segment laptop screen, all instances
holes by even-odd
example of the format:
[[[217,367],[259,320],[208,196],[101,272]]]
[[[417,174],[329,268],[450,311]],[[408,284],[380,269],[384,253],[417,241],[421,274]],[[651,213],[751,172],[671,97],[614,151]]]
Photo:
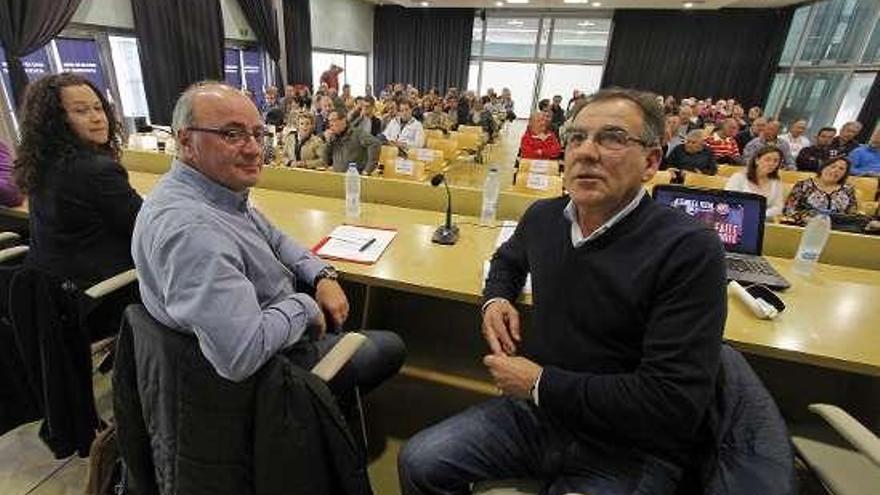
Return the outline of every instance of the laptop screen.
[[[682,211],[716,230],[727,252],[755,255],[761,255],[766,203],[765,198],[759,195],[719,190],[704,190],[672,185],[659,185],[654,188],[653,197],[657,201]]]

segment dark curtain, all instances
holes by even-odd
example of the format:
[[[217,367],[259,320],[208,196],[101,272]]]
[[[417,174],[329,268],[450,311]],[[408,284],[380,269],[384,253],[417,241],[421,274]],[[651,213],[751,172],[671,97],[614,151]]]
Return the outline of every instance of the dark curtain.
[[[287,84],[303,84],[312,88],[312,53],[311,22],[309,0],[283,0],[283,10],[287,67]],[[328,30],[335,27],[327,26]]]
[[[17,107],[21,102],[28,80],[20,57],[27,55],[46,44],[66,26],[78,7],[81,0],[1,0],[0,5],[0,40],[5,50],[13,96]]]
[[[387,84],[399,82],[412,85],[424,92],[435,86],[443,93],[450,87],[466,88],[473,32],[474,9],[413,8],[409,9],[397,6],[376,6],[374,21],[374,73],[375,87],[378,92]]]
[[[131,0],[134,17],[135,30],[138,38],[141,64],[146,95],[152,123],[170,125],[173,107],[180,93],[193,83],[207,79],[222,81],[224,77],[223,64],[224,36],[221,8],[218,0]]]
[[[746,106],[763,105],[777,68],[794,9],[723,9],[715,11],[681,13],[673,11],[639,10],[615,10],[611,44],[601,87],[617,86],[642,89],[679,98],[689,96],[722,98],[734,98]]]
[[[873,85],[856,120],[863,124],[863,129],[856,138],[858,142],[867,143],[874,129],[877,125],[880,118],[880,76],[875,77]]]
[[[272,4],[272,0],[237,0],[242,9],[251,27],[254,29],[256,36],[270,57],[275,63],[275,74],[276,84],[283,84],[280,71],[280,43],[278,33],[276,12]]]

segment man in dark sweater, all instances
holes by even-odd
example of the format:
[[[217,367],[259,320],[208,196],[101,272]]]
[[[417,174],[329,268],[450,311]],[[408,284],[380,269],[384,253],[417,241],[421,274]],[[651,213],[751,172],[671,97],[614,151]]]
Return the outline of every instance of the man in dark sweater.
[[[702,130],[693,130],[688,133],[686,137],[685,142],[675,147],[663,160],[662,169],[675,171],[694,172],[702,174],[713,175],[717,173],[717,163],[712,151],[707,148],[704,143],[704,135]]]
[[[830,147],[836,133],[836,129],[832,127],[822,127],[816,135],[815,145],[807,147],[801,150],[796,158],[797,169],[801,171],[810,171],[814,172],[818,170],[820,165],[830,158],[834,157],[838,155],[838,149]]]
[[[603,90],[590,97],[566,132],[565,185],[571,196],[538,201],[524,214],[513,236],[494,255],[484,294],[483,333],[491,352],[483,360],[502,395],[419,433],[408,442],[398,457],[403,494],[467,494],[471,483],[482,480],[525,477],[542,479],[549,493],[581,492],[595,494],[674,494],[683,477],[698,461],[704,424],[714,393],[726,307],[724,252],[716,233],[684,215],[649,200],[642,185],[658,171],[663,116],[652,95],[626,90]],[[533,277],[533,331],[523,334],[515,305],[528,273]]]

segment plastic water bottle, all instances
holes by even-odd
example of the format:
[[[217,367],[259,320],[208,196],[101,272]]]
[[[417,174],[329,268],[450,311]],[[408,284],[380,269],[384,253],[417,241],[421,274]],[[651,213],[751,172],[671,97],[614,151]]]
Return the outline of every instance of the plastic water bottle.
[[[350,161],[345,177],[345,193],[346,217],[351,218],[356,218],[360,216],[360,203],[361,179],[356,163]]]
[[[812,274],[830,234],[831,227],[831,223],[828,211],[821,210],[809,220],[801,236],[801,240],[795,258],[794,270],[797,274],[808,276]]]
[[[484,185],[480,222],[481,225],[493,225],[496,215],[498,198],[500,190],[500,180],[497,168],[493,167],[489,169]]]

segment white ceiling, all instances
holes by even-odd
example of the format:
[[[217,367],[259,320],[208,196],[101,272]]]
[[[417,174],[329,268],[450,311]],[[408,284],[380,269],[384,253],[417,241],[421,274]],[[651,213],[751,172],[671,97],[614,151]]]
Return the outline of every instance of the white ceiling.
[[[598,8],[604,9],[627,8],[656,9],[682,9],[684,0],[591,0],[585,4],[567,4],[562,0],[528,0],[528,4],[509,4],[505,2],[503,6],[497,8],[495,0],[429,0],[429,7],[461,7],[484,8],[574,9],[596,10],[590,5],[594,1],[600,1],[602,5]],[[694,9],[745,8],[771,8],[803,3],[805,0],[692,0]],[[375,4],[391,4],[419,8],[421,0],[366,0]]]

